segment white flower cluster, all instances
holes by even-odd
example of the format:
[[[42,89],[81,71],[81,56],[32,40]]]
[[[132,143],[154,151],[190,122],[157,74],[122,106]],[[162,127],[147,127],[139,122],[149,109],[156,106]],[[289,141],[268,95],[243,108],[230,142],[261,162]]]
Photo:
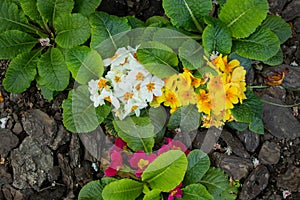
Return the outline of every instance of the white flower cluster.
[[[140,110],[148,106],[148,102],[153,101],[153,95],[157,96],[161,96],[162,92],[161,90],[165,83],[159,78],[151,74],[136,58],[136,51],[138,47],[134,49],[134,48],[128,46],[127,48],[123,47],[118,49],[113,57],[104,60],[104,66],[110,66],[110,69],[107,73],[103,79],[103,77],[98,80],[92,80],[88,82],[89,90],[91,95],[90,98],[93,102],[95,107],[105,104],[105,100],[111,102],[114,108],[113,111],[118,118],[122,120],[131,113],[134,112],[136,116],[140,116]]]

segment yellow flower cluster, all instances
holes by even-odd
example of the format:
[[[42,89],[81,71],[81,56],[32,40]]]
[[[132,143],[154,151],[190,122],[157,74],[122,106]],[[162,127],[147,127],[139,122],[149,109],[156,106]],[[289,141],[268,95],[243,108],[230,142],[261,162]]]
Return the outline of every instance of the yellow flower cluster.
[[[162,103],[171,108],[170,113],[173,113],[179,107],[191,104],[196,104],[199,112],[203,113],[203,127],[207,128],[213,126],[218,127],[222,126],[224,122],[234,120],[230,110],[234,107],[234,104],[241,103],[246,99],[245,93],[246,89],[245,77],[246,72],[238,60],[231,60],[229,63],[227,56],[220,55],[211,61],[207,61],[208,65],[215,70],[215,74],[208,72],[201,78],[196,78],[189,69],[184,69],[183,73],[176,74],[168,78],[164,79],[165,84],[163,88],[163,95],[154,98],[150,105],[156,107]]]

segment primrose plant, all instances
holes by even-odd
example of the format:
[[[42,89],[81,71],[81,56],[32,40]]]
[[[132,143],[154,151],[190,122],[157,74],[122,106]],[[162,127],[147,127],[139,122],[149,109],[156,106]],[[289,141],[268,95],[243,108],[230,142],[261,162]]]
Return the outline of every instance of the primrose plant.
[[[26,90],[34,79],[46,99],[52,99],[54,92],[65,90],[69,84],[70,76],[70,71],[74,74],[75,69],[70,66],[65,58],[64,54],[70,50],[88,54],[93,54],[95,62],[100,60],[100,56],[93,53],[92,49],[80,45],[84,44],[90,36],[90,25],[87,17],[99,6],[101,0],[84,1],[78,0],[26,0],[10,1],[0,0],[0,59],[10,59],[11,61],[7,70],[3,84],[4,88],[9,92],[20,93]]]

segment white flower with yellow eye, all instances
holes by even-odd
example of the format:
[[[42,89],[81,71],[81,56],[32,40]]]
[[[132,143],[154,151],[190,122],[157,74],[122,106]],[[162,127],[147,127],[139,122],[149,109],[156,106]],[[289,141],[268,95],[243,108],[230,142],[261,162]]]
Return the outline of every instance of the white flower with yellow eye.
[[[141,95],[142,96],[149,102],[151,102],[153,99],[153,95],[157,96],[161,96],[162,94],[162,88],[164,85],[164,81],[163,81],[159,78],[155,76],[150,77],[152,78],[146,80],[142,82],[140,91]]]

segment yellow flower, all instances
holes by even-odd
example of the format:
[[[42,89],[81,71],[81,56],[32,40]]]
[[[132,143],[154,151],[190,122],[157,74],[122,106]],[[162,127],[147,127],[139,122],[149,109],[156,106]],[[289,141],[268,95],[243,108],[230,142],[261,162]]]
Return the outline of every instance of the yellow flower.
[[[177,96],[173,91],[166,89],[165,92],[165,98],[164,105],[167,106],[171,107],[172,108],[177,108],[181,106],[181,104]]]
[[[210,115],[212,107],[211,102],[209,95],[209,94],[206,93],[206,91],[201,89],[199,92],[199,94],[197,96],[197,107],[199,112],[202,112],[208,115]]]
[[[225,87],[226,91],[226,97],[225,108],[228,109],[232,109],[234,107],[233,104],[237,104],[239,102],[238,93],[238,89],[236,87],[232,86],[229,84],[228,83]]]
[[[243,81],[245,81],[246,71],[244,68],[245,67],[240,67],[242,66],[238,67],[237,67],[233,70],[231,78],[231,82],[236,83]]]
[[[196,99],[195,94],[193,90],[184,90],[182,91],[178,91],[178,96],[180,101],[183,106],[185,105],[194,104],[196,103]]]

